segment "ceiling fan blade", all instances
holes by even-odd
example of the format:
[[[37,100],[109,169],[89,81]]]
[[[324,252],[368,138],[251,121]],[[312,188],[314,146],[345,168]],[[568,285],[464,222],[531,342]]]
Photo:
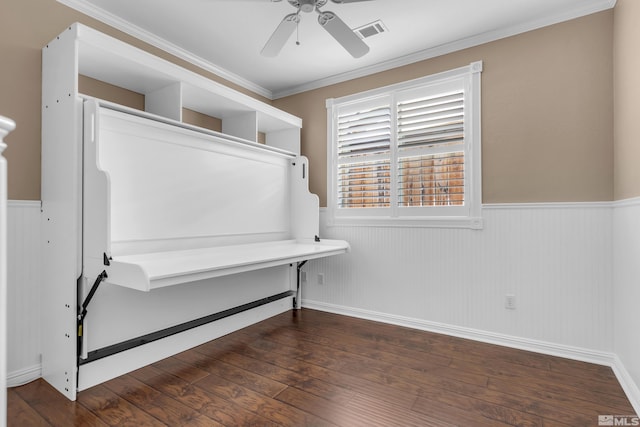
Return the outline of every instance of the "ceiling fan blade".
[[[269,39],[261,51],[261,55],[269,57],[276,57],[295,30],[300,18],[296,12],[288,15],[283,19]]]
[[[328,11],[321,12],[317,20],[323,28],[332,36],[355,58],[361,57],[370,51],[367,44],[354,33],[352,29],[347,26],[339,17],[332,12]]]

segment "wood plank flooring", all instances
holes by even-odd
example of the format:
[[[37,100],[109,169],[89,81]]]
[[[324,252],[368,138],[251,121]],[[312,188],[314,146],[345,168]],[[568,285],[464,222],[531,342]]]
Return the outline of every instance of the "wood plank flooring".
[[[598,415],[633,415],[634,411],[610,368],[316,311],[305,309],[283,314],[79,393],[77,401],[72,403],[41,379],[8,391],[8,426],[343,426],[347,427],[394,426],[598,426]]]

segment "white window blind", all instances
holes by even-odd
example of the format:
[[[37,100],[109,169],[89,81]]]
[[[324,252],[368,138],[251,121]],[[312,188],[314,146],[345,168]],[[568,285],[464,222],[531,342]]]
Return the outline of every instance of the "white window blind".
[[[464,206],[464,152],[448,153],[414,157],[407,157],[399,159],[398,176],[398,185],[399,191],[398,206],[412,207],[431,206]]]
[[[464,206],[465,202],[464,144],[465,140],[464,90],[457,90],[452,93],[445,92],[427,96],[411,97],[397,103],[398,184],[398,207],[450,206]]]
[[[391,187],[390,170],[391,126],[390,107],[384,104],[346,113],[338,117],[338,134],[337,138],[338,150],[338,204],[340,208],[355,208],[388,207],[390,203],[390,191]]]
[[[339,156],[344,157],[352,157],[363,156],[390,151],[391,126],[390,107],[385,105],[361,111],[357,111],[339,116],[338,121],[338,144]]]
[[[460,91],[452,94],[439,95],[418,99],[412,99],[397,103],[398,145],[403,148],[426,147],[438,144],[460,144],[464,142],[464,92]]]
[[[479,76],[482,63],[474,63],[467,67],[327,102],[330,123],[329,172],[329,208],[333,220],[344,218],[359,219],[366,224],[374,217],[386,223],[397,220],[401,223],[414,223],[427,219],[454,219],[445,223],[477,228],[479,223],[480,201],[480,187]]]

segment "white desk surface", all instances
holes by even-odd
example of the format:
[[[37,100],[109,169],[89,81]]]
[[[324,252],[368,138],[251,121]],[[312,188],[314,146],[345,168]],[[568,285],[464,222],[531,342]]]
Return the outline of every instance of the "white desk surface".
[[[108,274],[107,282],[118,285],[144,291],[149,291],[156,288],[280,265],[345,253],[349,251],[349,243],[339,240],[322,240],[318,242],[311,240],[287,240],[281,241],[206,248],[119,256],[114,256],[110,266],[107,270]]]

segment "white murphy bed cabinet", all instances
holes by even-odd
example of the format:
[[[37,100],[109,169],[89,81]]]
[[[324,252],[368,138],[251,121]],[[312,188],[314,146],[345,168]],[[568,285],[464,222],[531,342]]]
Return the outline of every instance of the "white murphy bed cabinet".
[[[347,242],[319,239],[319,199],[308,191],[308,162],[299,152],[301,120],[259,101],[80,24],[73,24],[43,49],[42,162],[43,289],[43,377],[66,396],[75,400],[76,392],[300,305],[299,271],[306,260],[348,252]],[[145,112],[92,98],[78,92],[79,73],[145,95]],[[222,134],[180,122],[183,107],[222,119]],[[258,133],[266,134],[266,145],[257,144]]]

